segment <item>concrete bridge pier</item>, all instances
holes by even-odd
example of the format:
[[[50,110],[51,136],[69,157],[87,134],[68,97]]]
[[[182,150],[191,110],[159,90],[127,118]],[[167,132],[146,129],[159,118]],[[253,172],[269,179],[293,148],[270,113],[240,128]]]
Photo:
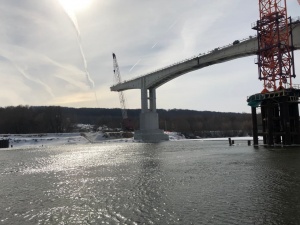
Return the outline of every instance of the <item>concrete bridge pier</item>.
[[[137,140],[141,140],[147,142],[158,142],[162,141],[169,140],[168,135],[164,134],[163,130],[159,130],[159,121],[158,114],[156,111],[156,89],[154,88],[150,88],[149,91],[146,87],[142,87],[141,90],[141,103],[140,124],[140,130],[136,130],[134,135],[134,139]]]

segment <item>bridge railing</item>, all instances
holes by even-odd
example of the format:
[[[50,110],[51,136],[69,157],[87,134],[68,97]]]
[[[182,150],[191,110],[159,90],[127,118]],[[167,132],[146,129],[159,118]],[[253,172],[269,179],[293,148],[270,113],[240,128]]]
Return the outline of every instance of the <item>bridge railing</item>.
[[[156,72],[164,70],[172,67],[173,66],[178,65],[182,63],[187,62],[187,61],[202,57],[212,53],[214,53],[218,51],[226,48],[231,47],[231,46],[240,44],[240,43],[257,37],[256,33],[255,35],[250,35],[249,37],[238,40],[237,40],[230,44],[220,47],[214,48],[214,49],[209,51],[205,53],[201,53],[197,55],[191,57],[175,63],[166,66],[141,75],[126,81],[125,79],[123,82],[120,83],[125,83],[136,79],[142,77],[152,74]],[[236,42],[238,43],[234,44],[234,42],[238,41]]]
[[[206,53],[202,54],[203,55],[205,55],[216,52],[216,51],[224,49],[230,47],[234,45],[240,44],[242,42],[252,39],[257,37],[256,33],[255,35],[250,35],[249,37],[238,40],[236,40],[237,42],[238,43],[234,44],[235,40],[233,43],[220,47],[214,49],[209,51]],[[202,55],[200,53],[199,56]]]
[[[234,43],[233,43],[220,47],[214,48],[214,49],[209,51],[205,53],[201,53],[199,54],[183,60],[166,66],[141,75],[131,79],[127,81],[125,79],[122,83],[128,82],[141,77],[149,75],[153,73],[167,69],[173,66],[178,65],[187,61],[207,55],[218,51],[229,47],[235,45]],[[250,35],[249,37],[238,40],[235,41],[239,41],[235,44],[238,44],[245,41],[255,38],[257,38],[257,37],[256,33],[255,35]],[[292,18],[291,19],[292,23],[300,23],[300,16]]]

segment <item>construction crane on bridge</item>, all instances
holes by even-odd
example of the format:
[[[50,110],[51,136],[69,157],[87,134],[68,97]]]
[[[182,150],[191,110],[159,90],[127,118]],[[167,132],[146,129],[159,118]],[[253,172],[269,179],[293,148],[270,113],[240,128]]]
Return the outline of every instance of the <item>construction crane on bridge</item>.
[[[287,16],[286,0],[259,0],[259,8],[260,18],[256,23],[253,29],[257,30],[258,44],[258,54],[257,61],[259,73],[259,79],[263,81],[263,87],[262,93],[267,93],[271,91],[277,91],[288,88],[292,88],[292,78],[295,78],[293,39],[288,38],[292,32],[290,24],[292,23],[291,18]]]
[[[122,129],[126,131],[134,131],[132,122],[128,117],[125,101],[125,97],[123,91],[119,91],[118,93],[121,106],[122,118]],[[119,68],[116,56],[113,52],[112,54],[113,58],[113,68],[115,84],[118,84],[122,82]]]

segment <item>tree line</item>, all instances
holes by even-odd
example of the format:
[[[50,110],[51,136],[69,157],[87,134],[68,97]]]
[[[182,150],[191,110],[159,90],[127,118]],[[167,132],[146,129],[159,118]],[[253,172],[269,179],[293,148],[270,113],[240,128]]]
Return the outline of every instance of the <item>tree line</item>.
[[[80,123],[85,124],[91,124],[97,127],[105,125],[111,128],[120,128],[122,123],[122,116],[120,108],[109,109],[105,108],[72,108],[56,106],[18,106],[14,107],[10,107],[0,108],[0,133],[4,134],[11,133],[19,134],[22,133],[59,133],[75,131],[76,127],[75,125]],[[158,109],[159,119],[159,127],[164,130],[180,132],[192,136],[208,137],[211,136],[228,136],[229,133],[235,132],[236,135],[244,135],[251,134],[252,126],[251,115],[246,113],[231,113],[177,109],[166,110],[162,109]],[[136,130],[139,126],[139,119],[140,109],[129,109],[128,114]]]

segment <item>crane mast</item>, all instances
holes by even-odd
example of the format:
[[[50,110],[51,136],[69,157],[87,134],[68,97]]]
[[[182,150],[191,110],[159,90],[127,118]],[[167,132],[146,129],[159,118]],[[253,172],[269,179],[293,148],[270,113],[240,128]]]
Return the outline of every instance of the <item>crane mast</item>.
[[[292,19],[287,17],[286,0],[259,0],[259,9],[260,17],[253,29],[257,30],[258,42],[258,55],[257,59],[259,78],[263,83],[264,88],[262,93],[267,93],[271,91],[276,91],[288,88],[292,88],[292,80],[295,76],[293,48],[292,38],[290,41],[291,28],[290,24]]]

